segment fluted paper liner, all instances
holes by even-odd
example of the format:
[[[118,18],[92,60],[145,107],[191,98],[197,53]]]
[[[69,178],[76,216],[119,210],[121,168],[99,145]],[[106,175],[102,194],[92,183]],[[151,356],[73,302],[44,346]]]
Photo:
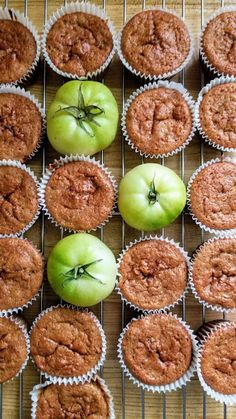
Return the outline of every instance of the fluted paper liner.
[[[69,155],[71,156],[60,157],[60,160],[54,160],[54,162],[49,165],[49,168],[47,168],[44,175],[41,179],[39,187],[40,204],[41,204],[43,210],[52,223],[58,227],[62,227],[65,231],[69,231],[70,233],[77,232],[84,232],[84,230],[75,230],[61,225],[56,221],[47,208],[45,197],[47,184],[54,171],[60,167],[68,163],[73,162],[88,162],[93,164],[99,167],[107,175],[109,179],[112,184],[114,192],[114,203],[109,215],[108,218],[101,223],[95,228],[90,229],[85,231],[89,232],[91,231],[95,231],[99,228],[102,228],[110,219],[114,214],[117,202],[118,190],[117,184],[115,179],[109,170],[99,161],[95,160],[95,158],[91,158],[87,156],[81,155]]]
[[[118,278],[116,282],[116,291],[120,296],[122,301],[123,301],[130,307],[137,311],[141,311],[145,314],[152,314],[159,313],[164,311],[168,311],[178,304],[180,304],[187,293],[189,288],[188,282],[190,269],[190,259],[186,251],[177,243],[173,239],[169,239],[166,237],[160,237],[156,235],[149,235],[129,243],[122,251],[119,256],[117,262],[117,274]],[[187,263],[188,275],[187,283],[184,291],[180,297],[175,301],[171,304],[167,306],[163,306],[162,308],[154,309],[144,309],[138,306],[126,299],[119,287],[119,279],[121,276],[119,270],[122,260],[124,256],[127,252],[131,248],[138,243],[145,241],[149,241],[150,240],[163,241],[172,245],[176,247],[176,249],[180,251],[186,262]]]
[[[213,234],[220,237],[226,237],[231,236],[236,234],[236,228],[234,229],[215,229],[207,226],[200,222],[192,210],[191,207],[190,193],[192,184],[198,174],[205,168],[211,165],[212,164],[224,161],[229,162],[236,164],[236,160],[232,158],[228,157],[226,157],[222,159],[219,158],[211,160],[198,167],[198,168],[192,175],[188,183],[187,190],[187,206],[190,214],[192,218],[199,227],[205,231]]]
[[[23,170],[29,174],[31,176],[35,183],[37,187],[38,203],[38,208],[35,214],[32,218],[32,219],[24,228],[19,231],[15,233],[7,234],[1,234],[0,232],[0,238],[13,237],[17,237],[22,235],[28,230],[29,230],[36,221],[38,218],[40,214],[39,193],[39,184],[37,179],[35,175],[31,169],[24,164],[23,164],[16,160],[10,160],[2,159],[4,160],[0,160],[0,167],[2,166],[15,167]]]
[[[144,390],[150,391],[154,393],[165,393],[179,389],[186,385],[190,381],[194,374],[196,370],[197,357],[198,345],[197,340],[193,332],[187,324],[181,319],[173,314],[169,314],[165,313],[167,316],[176,318],[184,327],[188,333],[191,339],[192,343],[192,360],[190,365],[187,371],[178,379],[172,383],[164,385],[157,386],[145,384],[132,375],[132,374],[126,365],[123,357],[122,344],[123,338],[129,327],[132,322],[144,317],[146,316],[142,315],[137,318],[133,318],[129,324],[124,328],[118,340],[118,358],[122,369],[133,384],[140,387]]]
[[[25,74],[18,80],[13,81],[15,82],[10,82],[10,85],[24,84],[25,83],[31,78],[36,69],[39,62],[40,57],[41,45],[40,38],[36,29],[29,19],[19,12],[11,8],[9,10],[6,6],[5,8],[0,7],[0,20],[6,20],[17,21],[27,28],[30,31],[34,38],[36,45],[36,55],[34,60],[29,68]],[[27,49],[27,44],[26,47]]]
[[[50,381],[46,381],[45,383],[41,384],[35,385],[30,393],[31,399],[31,417],[32,419],[36,419],[36,417],[37,405],[40,393],[40,390],[48,386],[54,384]],[[103,379],[98,376],[96,376],[90,381],[98,382],[106,395],[108,399],[109,407],[109,415],[108,419],[115,419],[115,415],[113,399],[112,395],[107,385]]]
[[[164,81],[160,80],[160,81],[147,84],[139,88],[131,94],[125,105],[122,115],[121,120],[121,124],[123,135],[125,139],[133,150],[146,158],[157,158],[168,157],[178,153],[182,150],[189,144],[193,137],[195,132],[195,126],[194,109],[195,103],[187,90],[183,85],[179,83],[173,82]],[[126,119],[128,110],[135,98],[145,91],[154,89],[158,88],[166,88],[178,91],[182,96],[186,102],[190,110],[192,118],[192,128],[190,133],[187,139],[180,146],[175,149],[165,153],[159,154],[146,153],[140,150],[138,146],[135,145],[130,137],[129,137],[126,126]]]
[[[31,359],[35,365],[35,366],[40,373],[53,384],[77,384],[86,382],[91,380],[97,373],[104,363],[106,356],[106,348],[107,350],[106,337],[104,331],[98,319],[92,312],[87,309],[81,309],[75,306],[67,304],[57,304],[59,305],[49,307],[41,312],[35,319],[30,330],[29,335],[31,336],[32,331],[35,326],[40,319],[49,312],[59,307],[70,309],[75,311],[88,313],[94,321],[100,332],[102,341],[102,350],[100,358],[97,364],[92,368],[85,374],[79,376],[67,377],[63,377],[55,375],[48,374],[48,373],[41,370],[37,367],[32,356],[31,355]]]
[[[148,81],[155,81],[169,78],[182,71],[186,67],[190,60],[192,56],[194,49],[194,45],[193,38],[187,26],[183,19],[171,10],[164,8],[160,8],[156,7],[156,8],[151,7],[144,10],[144,11],[149,10],[157,11],[157,10],[169,13],[177,17],[184,22],[189,34],[190,40],[190,46],[189,51],[187,56],[180,66],[173,70],[162,74],[157,75],[145,74],[137,70],[130,64],[128,62],[123,54],[121,46],[121,42],[122,34],[123,30],[121,30],[117,36],[116,45],[116,49],[118,53],[120,59],[124,66],[132,73],[136,76],[144,79]],[[125,25],[129,22],[127,21]],[[133,15],[129,20],[133,17]]]
[[[223,84],[228,83],[236,83],[236,77],[230,76],[222,77],[224,76],[220,77],[213,80],[205,86],[203,87],[199,93],[197,101],[195,107],[195,123],[198,130],[202,138],[208,143],[215,148],[216,148],[221,151],[226,152],[236,152],[236,148],[234,148],[226,147],[217,143],[216,143],[210,138],[208,136],[205,132],[201,125],[200,117],[199,113],[200,105],[203,99],[204,95],[208,93],[213,87]]]
[[[116,38],[116,34],[114,26],[111,20],[107,16],[105,12],[99,7],[92,3],[91,2],[80,2],[73,2],[66,5],[58,9],[51,17],[48,21],[45,26],[44,31],[42,38],[42,49],[45,59],[47,63],[53,71],[66,78],[73,79],[81,80],[85,80],[88,78],[93,78],[103,73],[110,63],[115,53]],[[47,52],[46,42],[48,33],[57,20],[63,16],[75,12],[82,12],[94,15],[102,19],[106,22],[109,29],[112,35],[113,44],[113,48],[103,64],[97,70],[92,72],[88,72],[85,76],[80,76],[76,74],[65,72],[59,69],[51,60]]]

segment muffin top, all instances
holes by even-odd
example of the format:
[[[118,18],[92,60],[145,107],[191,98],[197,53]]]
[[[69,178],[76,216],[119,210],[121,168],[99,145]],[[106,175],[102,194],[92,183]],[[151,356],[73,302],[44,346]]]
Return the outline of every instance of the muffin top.
[[[126,299],[143,310],[160,309],[173,303],[181,297],[187,284],[188,272],[186,260],[180,250],[174,245],[165,241],[153,239],[149,239],[138,243],[129,248],[122,258],[119,268],[119,280],[118,285],[120,290]]]
[[[192,344],[190,335],[182,324],[175,317],[165,314],[156,314],[152,315],[148,315],[136,321],[131,322],[127,331],[124,336],[122,344],[123,354],[124,360],[126,365],[130,371],[137,379],[146,384],[151,385],[165,385],[174,382],[184,375],[191,363],[192,357]]]
[[[203,344],[200,367],[202,375],[206,383],[215,391],[225,394],[236,394],[236,324],[234,323],[222,328],[213,330],[207,339]]]
[[[38,291],[43,281],[44,265],[42,257],[36,248],[29,241],[18,238],[1,238],[0,241],[0,310],[6,310],[22,306],[28,302]]]
[[[236,83],[232,82],[218,85],[212,88],[204,95],[199,108],[199,114],[201,127],[208,138],[213,142],[221,146],[228,148],[236,148]]]
[[[192,266],[192,277],[194,286],[200,298],[211,305],[216,305],[228,309],[236,308],[236,238],[222,238],[204,244],[196,254]]]
[[[53,172],[47,184],[45,194],[46,207],[57,223],[66,228],[78,231],[85,231],[95,228],[107,219],[111,212],[115,201],[115,195],[112,183],[109,177],[103,169],[99,167],[94,163],[85,161],[78,161],[64,164]]]
[[[38,369],[50,375],[64,377],[71,377],[80,376],[87,373],[98,364],[102,353],[102,338],[99,328],[94,319],[89,313],[67,308],[58,307],[48,312],[41,317],[32,328],[31,337],[31,355]]]
[[[121,48],[124,56],[128,63],[136,70],[146,75],[158,76],[178,69],[187,57],[190,49],[190,38],[188,30],[184,22],[176,16],[168,12],[157,10],[148,10],[136,14],[125,26],[122,33],[121,44]]]
[[[222,13],[214,18],[208,23],[206,28],[203,34],[202,41],[203,49],[206,56],[210,64],[212,64],[218,72],[230,75],[236,76],[236,45],[235,41],[236,23],[236,11],[231,11]]]
[[[8,234],[17,233],[29,224],[37,213],[38,207],[37,185],[31,175],[21,168],[10,166],[0,166],[0,234]]]
[[[213,163],[202,169],[193,180],[190,190],[191,210],[201,223],[208,227],[215,229],[232,229],[236,228],[236,164],[231,162],[224,161]]]
[[[0,93],[0,159],[8,159],[24,161],[28,158],[35,149],[38,144],[40,138],[42,126],[42,120],[41,115],[36,105],[29,99],[20,95],[11,93]]]
[[[0,318],[0,378],[0,383],[7,381],[15,376],[20,370],[27,357],[27,345],[25,336],[21,328],[13,321],[9,318],[2,317],[4,318]]]
[[[104,391],[98,379],[96,380],[82,384],[66,385],[58,385],[52,384],[41,389],[39,395],[36,412],[36,419],[51,419],[55,418],[60,419],[68,418],[72,415],[78,419],[92,418],[95,419],[109,419],[109,402],[107,394]]]
[[[161,154],[170,152],[175,150],[185,142],[191,133],[192,125],[192,117],[190,109],[185,99],[177,90],[163,87],[147,90],[138,95],[132,102],[128,109],[126,117],[126,127],[128,135],[133,144],[143,153],[150,154]]]
[[[33,35],[26,27],[16,20],[6,20],[2,19],[0,22],[0,83],[5,83],[16,82],[26,75],[32,65],[36,55],[37,49],[35,40]]]
[[[102,66],[108,57],[113,47],[112,35],[105,20],[95,15],[81,12],[76,12],[67,14],[61,17],[54,23],[47,36],[46,43],[46,47],[49,57],[55,66],[61,71],[74,74],[79,76],[83,76],[90,72],[94,72]]]

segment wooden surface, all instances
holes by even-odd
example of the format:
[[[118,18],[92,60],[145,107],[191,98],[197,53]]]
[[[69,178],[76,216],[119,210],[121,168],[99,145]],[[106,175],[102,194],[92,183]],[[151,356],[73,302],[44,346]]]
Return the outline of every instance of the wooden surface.
[[[220,419],[224,417],[230,419],[236,418],[236,407],[228,407],[225,412],[222,405],[206,397],[206,411],[203,417],[203,393],[196,376],[186,388],[186,411],[183,407],[184,393],[181,391],[173,392],[164,399],[162,395],[146,393],[143,396],[144,404],[142,413],[141,391],[135,387],[126,379],[124,384],[123,413],[128,419],[145,417],[150,419],[166,417],[173,419],[178,419],[183,417]],[[108,342],[108,351],[104,369],[104,377],[112,392],[114,399],[117,418],[122,418],[122,377],[116,355],[117,339],[122,327],[122,308],[119,297],[114,292],[103,304],[95,307],[94,312],[102,319]],[[30,361],[21,379],[20,377],[2,386],[2,419],[30,418],[30,404],[29,391],[41,379]],[[185,19],[195,38],[195,52],[190,64],[183,74],[173,79],[185,81],[185,85],[196,99],[202,80],[198,59],[198,36],[201,26],[201,6],[204,12],[202,21],[206,20],[210,13],[221,6],[221,2],[216,0],[202,3],[200,1],[186,0],[185,11]],[[166,159],[163,163],[176,171],[187,182],[191,174],[199,165],[201,161],[201,157],[206,161],[220,154],[206,145],[201,149],[200,139],[196,136],[181,158],[180,154]],[[121,63],[116,55],[105,77],[105,82],[112,90],[122,111],[123,101],[132,91],[138,87],[141,83],[128,75],[126,71],[123,72]],[[193,223],[188,214],[185,215],[163,231],[165,235],[182,243],[190,254],[202,240],[208,238],[206,234],[202,238],[200,229]],[[41,33],[45,19],[64,3],[56,0],[28,0],[28,2],[20,1],[9,1],[8,6],[26,13]],[[106,244],[118,255],[123,245],[136,238],[140,237],[140,233],[122,224],[120,216],[116,215],[98,236],[102,236]],[[56,90],[64,81],[47,68],[42,61],[40,71],[34,83],[27,87],[46,107],[51,101]],[[46,219],[41,218],[26,235],[31,240],[42,249],[47,257],[53,245],[60,239],[63,232],[54,226]],[[101,0],[95,2],[102,7],[105,5],[107,13],[115,23],[117,30],[122,26],[123,21],[142,9],[145,5],[141,0],[127,1],[126,5],[120,0],[107,0],[106,4]],[[119,132],[115,141],[104,154],[104,161],[119,181],[122,175],[122,160],[121,156],[122,140]],[[40,310],[59,301],[45,280],[44,290],[40,298],[29,309],[24,311],[24,317],[29,325]],[[186,310],[180,306],[174,311],[180,315],[186,315],[187,322],[195,329],[202,323],[202,308],[189,293],[186,300]],[[125,144],[123,166],[125,172],[136,165],[141,163],[141,159]],[[42,149],[33,160],[28,163],[39,178],[43,169],[44,153]],[[182,1],[166,1],[164,5],[182,16]],[[46,164],[52,161],[57,155],[45,139],[45,160]],[[134,315],[133,311],[125,309],[123,313],[125,323]],[[221,317],[210,310],[206,310],[206,320]],[[162,6],[162,2],[146,1],[146,6]],[[166,402],[166,410],[163,411],[163,402]],[[225,6],[236,2],[225,2]],[[228,318],[236,319],[236,316],[228,316]],[[4,2],[0,1],[0,4],[4,6]]]

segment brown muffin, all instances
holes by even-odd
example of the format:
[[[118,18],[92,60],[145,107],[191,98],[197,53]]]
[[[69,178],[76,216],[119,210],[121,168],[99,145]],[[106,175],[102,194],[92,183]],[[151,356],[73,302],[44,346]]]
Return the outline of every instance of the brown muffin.
[[[0,83],[9,83],[18,81],[27,74],[35,59],[37,50],[36,42],[33,35],[26,27],[16,20],[6,20],[2,19],[0,22]]]
[[[67,308],[57,307],[43,315],[33,326],[31,334],[31,355],[38,369],[45,373],[55,376],[64,377],[76,377],[87,373],[99,363],[103,350],[101,333],[94,319],[89,313]]]
[[[123,355],[124,361],[129,370],[137,379],[143,383],[156,386],[170,384],[181,378],[189,368],[192,360],[192,344],[190,335],[178,319],[170,315],[164,314],[152,314],[131,322],[128,329],[123,338],[122,345]]]
[[[67,163],[56,169],[52,174],[46,186],[45,193],[45,203],[48,210],[57,223],[64,227],[77,231],[84,231],[96,228],[103,222],[106,221],[112,210],[115,200],[115,192],[111,180],[105,171],[94,163],[86,161],[76,161]]]
[[[38,205],[37,186],[31,175],[24,170],[20,168],[12,166],[0,166],[0,234],[11,234],[20,232],[24,228],[32,221],[38,210]]]
[[[190,189],[190,203],[193,214],[202,224],[209,228],[223,230],[232,229],[236,228],[236,163],[225,161],[212,163],[205,167],[197,174],[192,183]]]
[[[6,310],[20,307],[27,303],[38,291],[41,286],[43,280],[44,266],[43,258],[37,249],[28,241],[18,238],[1,238],[0,241],[0,310]]]
[[[204,244],[196,254],[193,260],[192,267],[192,279],[194,287],[200,299],[209,304],[215,306],[219,306],[226,309],[232,309],[236,308],[236,238],[221,238]]]
[[[217,71],[224,74],[236,76],[236,49],[235,42],[236,20],[236,11],[230,11],[222,13],[211,20],[207,25],[202,36],[202,43],[203,53],[206,57],[208,61],[214,68]]]
[[[236,394],[236,323],[228,324],[221,328],[214,328],[202,346],[202,349],[200,361],[200,368],[203,379],[213,390],[225,394]]]
[[[127,301],[144,310],[156,310],[175,303],[182,295],[187,285],[188,273],[188,269],[186,259],[178,248],[174,245],[165,241],[154,239],[149,239],[138,243],[129,248],[122,258],[120,265],[118,269],[119,275],[119,280],[118,285],[119,289]]]
[[[188,30],[184,22],[176,16],[168,12],[159,10],[146,10],[135,15],[125,26],[122,33],[121,44],[121,50],[127,62],[137,71],[145,75],[160,76],[178,69],[183,63],[189,54],[190,48],[190,38]]]
[[[15,376],[21,369],[26,360],[27,356],[27,347],[26,338],[21,328],[10,318],[1,317],[0,320],[0,383],[6,382]]]
[[[199,112],[200,126],[209,140],[224,148],[236,148],[236,97],[236,83],[232,82],[218,85],[212,88],[204,95],[199,107]]]
[[[102,66],[108,57],[113,47],[112,35],[105,20],[95,15],[80,12],[66,14],[58,19],[50,29],[46,41],[46,47],[47,53],[51,61],[59,70],[79,76],[84,76],[90,72],[94,72]]]
[[[0,93],[0,159],[10,159],[24,161],[31,155],[36,148],[39,142],[42,128],[42,119],[39,110],[32,100],[20,95],[11,93]]]
[[[61,419],[68,418],[72,415],[78,419],[92,418],[95,419],[109,419],[109,397],[105,392],[98,378],[96,381],[87,382],[83,384],[65,385],[58,385],[52,384],[40,389],[36,411],[36,419],[55,419],[53,418]]]
[[[188,138],[192,129],[192,117],[190,108],[183,96],[176,90],[163,87],[147,90],[138,95],[131,103],[126,114],[126,128],[128,136],[131,141],[142,153],[151,154],[163,154],[171,152],[179,148]]]

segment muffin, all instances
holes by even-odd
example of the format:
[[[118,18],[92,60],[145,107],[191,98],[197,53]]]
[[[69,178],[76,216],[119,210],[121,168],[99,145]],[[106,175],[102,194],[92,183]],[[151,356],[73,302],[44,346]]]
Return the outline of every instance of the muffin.
[[[44,385],[35,386],[32,393],[33,405],[33,418],[38,419],[60,418],[69,417],[73,414],[77,418],[88,418],[111,419],[115,417],[111,394],[104,381],[97,377],[92,381],[81,384],[63,385],[52,384],[49,382]]]
[[[208,307],[214,308],[221,311],[226,310],[231,310],[236,308],[236,238],[220,238],[212,240],[212,239],[205,243],[198,249],[193,258],[191,271],[191,283],[194,293],[200,301]]]
[[[15,311],[27,305],[38,292],[42,284],[44,272],[44,263],[42,255],[39,252],[29,241],[18,238],[0,238],[0,311],[9,312]]]
[[[122,333],[118,347],[119,356],[122,367],[128,375],[131,380],[149,390],[157,391],[172,390],[182,386],[189,380],[193,373],[195,367],[194,363],[196,344],[187,328],[175,316],[168,314],[153,314],[137,319],[133,319]]]
[[[201,38],[201,43],[200,52],[203,59],[208,68],[218,75],[220,74],[236,76],[235,42],[236,18],[236,11],[231,10],[220,13],[210,19],[203,31]]]
[[[167,77],[176,73],[181,70],[189,58],[191,51],[191,39],[187,28],[184,22],[179,18],[173,14],[162,10],[147,10],[139,13],[132,17],[125,26],[122,31],[120,45],[118,51],[123,59],[123,63],[135,74],[150,78]]]
[[[235,122],[236,118],[235,106],[236,88],[236,82],[225,83],[225,79],[221,78],[217,84],[217,79],[204,88],[203,90],[207,89],[206,93],[201,92],[199,96],[197,107],[199,131],[209,143],[224,151],[232,151],[236,150],[236,126]]]
[[[92,313],[79,311],[71,308],[57,306],[59,307],[52,307],[44,312],[36,319],[31,330],[30,345],[31,356],[37,368],[44,374],[55,382],[60,381],[60,378],[67,378],[63,383],[83,381],[90,378],[97,371],[104,361],[106,346],[104,333],[97,319]]]
[[[11,161],[8,162],[0,161],[0,235],[18,234],[29,228],[35,220],[38,213],[38,206],[39,204],[37,192],[37,185],[32,173],[26,169],[26,166],[20,164],[16,167],[15,162]]]
[[[42,117],[39,109],[31,99],[20,94],[14,93],[2,93],[0,89],[0,159],[12,159],[19,160],[22,162],[26,160],[36,151],[39,146],[42,128]],[[22,94],[26,95],[26,93],[23,89]]]
[[[4,383],[19,374],[25,366],[27,362],[28,358],[28,337],[25,329],[16,319],[10,318],[0,317],[0,366],[1,364],[0,373],[0,383]]]
[[[195,221],[204,229],[211,232],[222,232],[236,228],[236,164],[232,161],[227,161],[213,160],[201,167],[195,172],[190,180],[188,187],[188,192],[189,206]]]
[[[124,300],[137,308],[143,310],[159,310],[175,304],[183,295],[187,285],[188,277],[188,263],[187,254],[175,244],[166,240],[155,238],[148,238],[137,243],[133,244],[125,251],[120,260],[118,270],[119,279],[117,285],[118,291]]]
[[[188,96],[188,103],[184,96],[178,90],[171,87],[159,86],[154,84],[144,86],[142,93],[139,88],[130,98],[128,102],[128,108],[125,112],[124,119],[124,133],[131,147],[143,154],[147,156],[167,156],[176,152],[190,140],[193,127],[193,101],[190,106],[191,99]]]
[[[48,171],[41,183],[41,196],[43,208],[45,209],[57,224],[65,228],[75,231],[85,231],[95,229],[106,221],[111,215],[115,202],[115,194],[113,180],[109,172],[94,161],[88,159],[84,161],[81,157],[76,161],[70,161],[66,158],[61,160],[57,166],[51,173]]]

